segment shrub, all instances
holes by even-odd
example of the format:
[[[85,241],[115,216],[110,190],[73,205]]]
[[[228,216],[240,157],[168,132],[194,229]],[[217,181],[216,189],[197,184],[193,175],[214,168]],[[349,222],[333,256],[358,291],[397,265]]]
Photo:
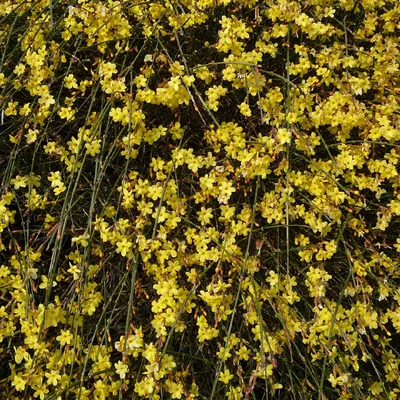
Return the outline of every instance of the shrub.
[[[399,237],[400,81],[400,6],[396,0],[267,0],[215,0],[140,2],[125,0],[5,0],[0,6],[0,70],[1,150],[0,236],[0,335],[1,349],[0,382],[4,398],[75,399],[251,399],[274,398],[313,399],[397,399],[398,393],[400,310]]]

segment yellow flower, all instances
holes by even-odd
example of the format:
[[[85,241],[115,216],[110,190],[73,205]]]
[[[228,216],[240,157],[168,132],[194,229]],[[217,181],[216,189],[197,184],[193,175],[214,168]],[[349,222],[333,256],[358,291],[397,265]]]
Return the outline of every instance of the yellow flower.
[[[27,380],[22,377],[22,373],[18,373],[18,375],[15,375],[12,382],[12,386],[14,386],[17,391],[22,391],[26,388],[25,387]]]
[[[251,110],[248,104],[244,102],[242,102],[238,107],[240,111],[241,114],[245,116],[250,117],[252,114]]]
[[[47,285],[48,286],[50,281],[49,280],[47,276],[43,275],[41,276],[42,282],[39,286],[40,289],[47,289]],[[54,280],[53,279],[52,287],[55,287],[57,284],[58,283]]]
[[[0,73],[0,87],[4,86],[7,81],[7,78],[6,78],[4,73]]]
[[[239,360],[245,360],[245,361],[249,360],[250,355],[250,351],[246,346],[242,345],[238,351],[236,351],[236,355],[238,356]]]
[[[222,383],[228,384],[230,380],[234,377],[234,375],[230,373],[229,369],[225,368],[224,372],[221,373],[219,379],[219,381],[224,382]]]
[[[203,66],[195,69],[196,73],[195,71],[196,77],[197,77],[203,80],[204,80],[207,85],[211,83],[211,82],[215,77],[216,76],[215,72],[211,72],[207,67]]]
[[[56,196],[57,195],[58,195],[62,193],[66,190],[66,186],[62,183],[57,187],[53,189],[53,190]]]
[[[38,101],[39,103],[40,104],[46,107],[50,107],[50,105],[55,104],[55,100],[53,96],[49,93],[47,92],[43,92],[40,97]]]
[[[56,337],[56,340],[60,342],[61,345],[69,345],[72,341],[74,337],[74,335],[69,331],[71,330],[61,330],[61,331],[60,335]]]
[[[58,110],[58,115],[59,115],[61,119],[66,119],[64,120],[70,121],[74,119],[75,111],[70,107],[61,107],[59,111]]]
[[[218,187],[219,191],[219,194],[218,199],[219,203],[227,204],[231,196],[236,190],[233,186],[232,182],[230,181],[222,181]]]
[[[33,129],[29,129],[27,134],[25,136],[27,140],[27,143],[30,144],[36,141],[37,137],[37,136],[39,132],[37,129],[31,130]]]
[[[49,385],[53,385],[56,386],[58,382],[61,378],[61,375],[55,370],[51,370],[50,372],[46,372],[45,375],[46,378]]]
[[[88,235],[90,234],[85,233],[85,234],[72,238],[72,243],[77,243],[83,246],[83,247],[87,247],[89,243],[88,240],[90,236]]]
[[[184,389],[182,383],[178,382],[172,382],[169,380],[167,380],[166,383],[167,389],[170,394],[172,399],[181,399],[183,394],[184,394]]]
[[[70,268],[66,271],[68,272],[72,274],[73,274],[73,278],[74,280],[78,280],[79,279],[79,275],[81,272],[81,271],[77,266],[70,263],[69,262]]]
[[[125,379],[126,375],[126,374],[128,371],[129,370],[128,365],[127,365],[121,361],[118,361],[118,362],[114,364],[115,368],[115,369],[117,373],[120,377],[121,379]]]
[[[19,364],[24,360],[28,360],[30,357],[29,353],[27,352],[25,348],[20,346],[21,347],[16,348],[14,347],[15,352],[15,356],[14,358],[16,363]]]
[[[288,143],[290,143],[291,139],[291,134],[288,130],[284,128],[280,128],[279,130],[278,128],[277,136],[281,144]]]
[[[97,139],[90,142],[91,143],[86,143],[85,146],[87,150],[88,154],[89,154],[93,157],[98,154],[100,153],[101,147],[101,140],[99,139]]]
[[[208,224],[213,216],[212,213],[212,208],[207,208],[207,209],[203,206],[202,206],[200,211],[198,213],[197,211],[198,217],[198,219],[202,226]]]
[[[132,246],[132,243],[128,241],[126,237],[123,237],[121,240],[116,243],[117,247],[116,252],[121,254],[124,258],[126,256]]]
[[[8,104],[7,108],[5,110],[5,115],[8,116],[13,115],[17,115],[17,108],[18,102],[10,101]]]
[[[15,177],[16,178],[10,180],[10,183],[15,186],[14,187],[16,190],[22,187],[23,188],[27,186],[28,181],[28,177],[26,176],[21,176],[19,175]]]
[[[46,398],[46,394],[49,393],[49,390],[45,384],[40,383],[40,384],[33,387],[35,389],[34,396],[35,398],[38,397],[42,400],[43,400]]]
[[[22,116],[26,116],[30,114],[32,110],[30,106],[30,103],[26,103],[20,108],[19,113]]]
[[[99,68],[99,73],[100,77],[109,78],[111,78],[113,74],[117,73],[117,69],[115,64],[110,62],[104,62],[102,61]]]
[[[73,74],[70,74],[64,78],[64,86],[69,89],[78,88],[78,85],[76,79]]]
[[[18,76],[22,75],[25,70],[25,65],[21,63],[20,63],[14,68],[13,72]]]

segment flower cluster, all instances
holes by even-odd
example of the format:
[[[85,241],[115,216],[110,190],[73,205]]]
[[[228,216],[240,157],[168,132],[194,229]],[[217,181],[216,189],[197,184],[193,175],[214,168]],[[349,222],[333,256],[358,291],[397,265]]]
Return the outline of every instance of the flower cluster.
[[[1,385],[5,398],[102,400],[108,398],[179,399],[308,398],[331,399],[397,399],[400,394],[399,376],[400,291],[399,287],[400,155],[400,4],[394,0],[270,0],[210,0],[145,2],[126,0],[31,1],[7,0],[0,3],[0,180],[0,301]]]

